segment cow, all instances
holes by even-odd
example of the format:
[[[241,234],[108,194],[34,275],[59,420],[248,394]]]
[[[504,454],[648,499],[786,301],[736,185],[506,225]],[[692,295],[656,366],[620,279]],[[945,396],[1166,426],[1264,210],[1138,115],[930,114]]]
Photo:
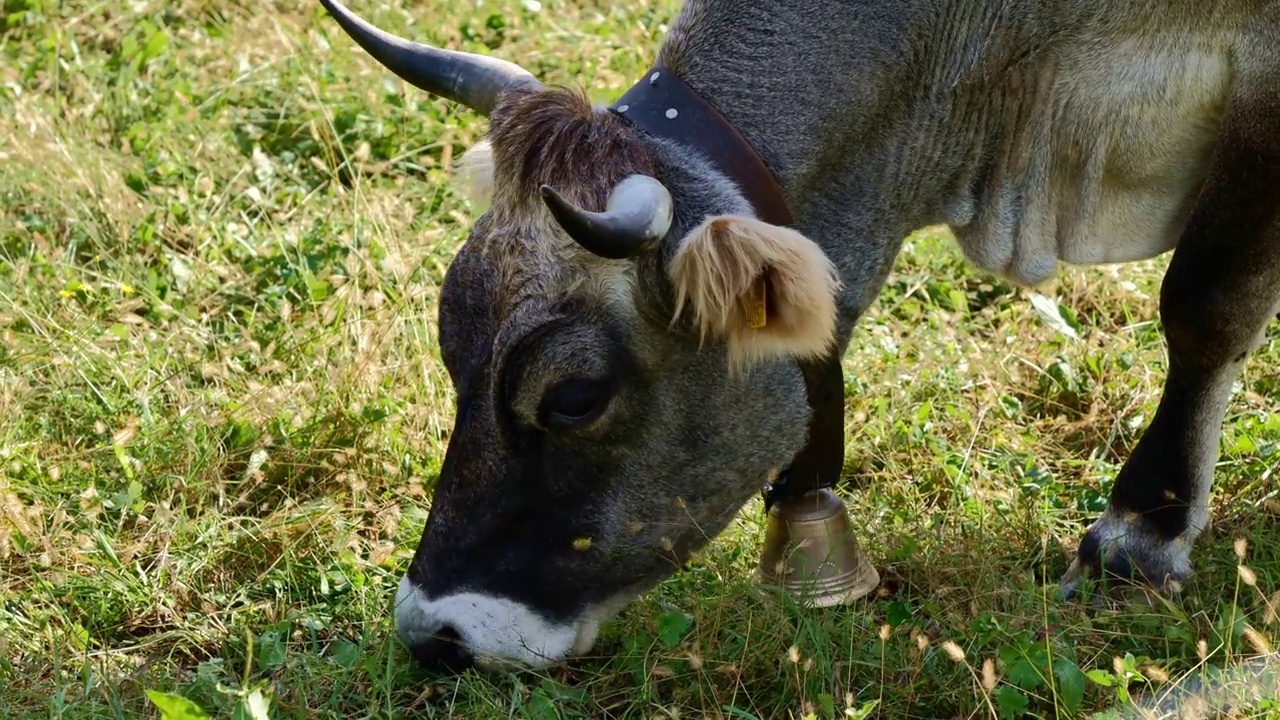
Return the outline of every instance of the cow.
[[[1169,365],[1156,411],[1116,478],[1107,507],[1085,531],[1061,585],[1068,598],[1081,598],[1085,578],[1121,578],[1134,585],[1174,591],[1191,576],[1190,550],[1205,526],[1218,446],[1232,385],[1280,304],[1280,2],[1266,0],[687,0],[672,23],[649,70],[609,107],[592,105],[580,89],[546,86],[513,62],[412,42],[376,28],[335,0],[320,0],[348,36],[400,79],[487,117],[488,133],[463,156],[459,174],[481,213],[445,274],[438,308],[439,348],[457,397],[455,418],[424,531],[394,600],[397,635],[420,663],[447,671],[478,664],[541,668],[579,656],[595,645],[601,623],[676,571],[805,448],[813,413],[805,367],[844,352],[857,321],[881,291],[905,237],[922,226],[948,225],[971,265],[1022,286],[1037,286],[1066,264],[1126,263],[1172,253],[1158,296]]]

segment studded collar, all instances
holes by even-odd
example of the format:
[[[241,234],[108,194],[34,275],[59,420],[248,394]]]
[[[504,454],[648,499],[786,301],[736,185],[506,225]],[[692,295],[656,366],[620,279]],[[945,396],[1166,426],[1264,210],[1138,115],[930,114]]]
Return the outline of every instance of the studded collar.
[[[666,138],[697,148],[729,178],[736,183],[761,220],[778,226],[790,226],[794,221],[783,190],[759,154],[735,126],[713,106],[660,61],[608,108],[612,112],[653,135]]]

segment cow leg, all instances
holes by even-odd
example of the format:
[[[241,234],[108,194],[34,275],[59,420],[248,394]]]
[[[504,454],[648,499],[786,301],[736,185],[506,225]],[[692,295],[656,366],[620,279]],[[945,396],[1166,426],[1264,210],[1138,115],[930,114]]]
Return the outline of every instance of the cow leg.
[[[1117,477],[1106,511],[1086,532],[1062,585],[1067,597],[1075,596],[1079,579],[1085,575],[1144,582],[1155,587],[1174,589],[1191,574],[1190,549],[1207,523],[1209,496],[1225,412],[1233,385],[1249,353],[1260,344],[1266,326],[1280,307],[1280,91],[1267,84],[1244,83],[1243,92],[1270,94],[1269,98],[1234,98],[1229,105],[1221,138],[1207,181],[1162,282],[1160,308],[1168,350],[1169,368],[1156,414]]]

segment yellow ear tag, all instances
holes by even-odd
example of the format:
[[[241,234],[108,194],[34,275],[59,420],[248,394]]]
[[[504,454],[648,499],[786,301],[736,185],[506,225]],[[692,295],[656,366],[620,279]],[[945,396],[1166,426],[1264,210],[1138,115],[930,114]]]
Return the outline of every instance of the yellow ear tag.
[[[761,329],[767,324],[767,290],[765,280],[762,275],[753,282],[748,292],[746,302],[747,327],[751,329]]]

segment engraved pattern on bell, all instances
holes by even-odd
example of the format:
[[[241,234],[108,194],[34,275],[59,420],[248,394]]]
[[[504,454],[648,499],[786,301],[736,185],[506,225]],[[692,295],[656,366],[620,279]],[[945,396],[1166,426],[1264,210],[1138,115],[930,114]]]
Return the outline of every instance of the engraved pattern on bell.
[[[757,575],[762,583],[781,586],[796,599],[822,607],[849,603],[870,593],[879,585],[879,574],[863,553],[856,539],[843,502],[831,490],[823,489],[795,497],[779,498],[769,510],[762,555]]]

